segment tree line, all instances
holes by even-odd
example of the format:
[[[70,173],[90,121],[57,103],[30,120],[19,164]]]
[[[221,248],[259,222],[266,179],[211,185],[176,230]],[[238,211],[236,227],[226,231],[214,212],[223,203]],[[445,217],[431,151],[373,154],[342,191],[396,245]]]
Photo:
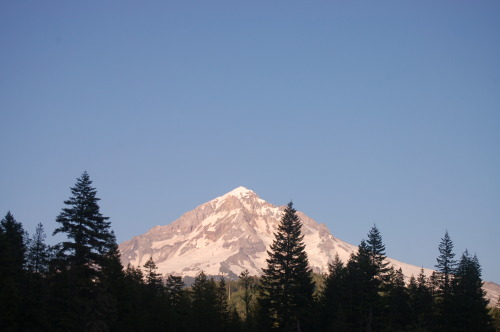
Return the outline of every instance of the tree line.
[[[122,266],[117,243],[108,218],[101,214],[96,191],[88,174],[84,172],[77,180],[57,219],[58,226],[52,234],[65,234],[65,240],[53,246],[45,244],[46,235],[42,223],[38,225],[31,238],[10,212],[0,221],[0,331],[376,331],[500,331],[500,300],[495,309],[489,310],[482,287],[481,268],[477,257],[465,251],[456,261],[451,238],[447,231],[439,244],[436,272],[427,277],[423,271],[406,281],[401,270],[388,265],[380,231],[374,225],[347,262],[342,262],[338,256],[331,262],[325,275],[315,275],[309,267],[300,221],[291,202],[285,209],[273,242],[268,252],[267,265],[260,276],[251,276],[247,270],[242,272],[237,281],[226,280],[222,277],[207,276],[202,270],[188,287],[180,276],[159,274],[152,257],[142,266]]]

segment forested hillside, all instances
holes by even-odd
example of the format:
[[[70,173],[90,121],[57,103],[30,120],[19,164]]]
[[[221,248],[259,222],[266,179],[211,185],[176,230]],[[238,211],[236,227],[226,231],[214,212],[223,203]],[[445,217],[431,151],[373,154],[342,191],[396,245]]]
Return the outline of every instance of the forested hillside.
[[[447,231],[437,247],[436,272],[429,278],[422,273],[405,282],[402,272],[388,265],[381,233],[375,225],[346,264],[337,258],[330,263],[328,273],[324,275],[313,274],[310,268],[301,230],[302,225],[291,202],[285,209],[261,276],[253,276],[244,270],[237,280],[227,280],[220,276],[208,276],[202,270],[188,287],[180,276],[159,274],[152,258],[142,266],[122,266],[117,244],[109,219],[101,213],[97,193],[86,171],[77,181],[56,220],[59,226],[52,233],[65,235],[65,240],[52,247],[46,244],[46,233],[41,223],[30,237],[10,211],[0,222],[0,331],[283,331],[498,331],[500,327],[500,303],[489,311],[482,287],[481,266],[476,256],[465,252],[457,257],[453,251],[453,243]]]

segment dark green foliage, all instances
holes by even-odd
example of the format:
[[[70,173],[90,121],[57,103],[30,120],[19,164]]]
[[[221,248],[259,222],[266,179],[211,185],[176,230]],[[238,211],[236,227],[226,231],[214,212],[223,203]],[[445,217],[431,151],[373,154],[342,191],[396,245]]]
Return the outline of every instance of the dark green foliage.
[[[62,242],[58,248],[60,256],[69,267],[73,269],[85,269],[85,273],[91,278],[97,278],[103,264],[104,255],[115,245],[115,240],[110,227],[109,218],[103,216],[97,203],[100,199],[96,197],[97,191],[91,186],[92,182],[87,172],[84,172],[81,177],[77,179],[75,186],[71,188],[72,196],[63,203],[68,207],[63,208],[56,220],[60,225],[54,232],[54,234],[62,233],[67,236],[67,240]]]
[[[411,316],[410,314],[409,297],[408,290],[405,285],[403,273],[401,269],[398,270],[390,269],[389,279],[386,285],[386,292],[383,297],[384,309],[384,326],[388,327],[389,330],[394,331],[404,331],[408,328]]]
[[[170,327],[170,331],[187,331],[190,320],[190,299],[184,283],[182,277],[169,275],[167,278],[165,286],[166,299],[168,304],[167,316],[167,320]]]
[[[347,269],[340,259],[338,255],[336,255],[334,261],[329,264],[328,269],[328,274],[325,281],[324,289],[320,296],[320,312],[321,330],[324,331],[339,331],[337,332],[347,331],[346,312],[348,308],[347,304],[349,300],[346,290],[347,290]]]
[[[269,252],[268,265],[260,279],[243,270],[238,281],[215,280],[201,272],[197,275],[191,288],[186,288],[181,276],[167,276],[165,285],[152,257],[143,266],[144,270],[129,265],[124,271],[115,237],[107,217],[102,216],[88,174],[84,173],[72,190],[73,197],[64,202],[66,206],[57,219],[60,225],[55,232],[67,235],[67,239],[54,247],[46,246],[43,226],[39,223],[30,242],[21,223],[17,222],[10,212],[0,222],[0,331],[259,331],[275,330],[286,331],[419,331],[494,331],[500,327],[500,302],[489,312],[482,287],[481,270],[477,257],[464,252],[457,267],[454,260],[453,245],[447,231],[439,246],[438,271],[427,279],[423,271],[406,285],[401,271],[388,268],[381,236],[375,225],[370,231],[367,241],[361,241],[357,251],[345,265],[336,255],[326,276],[313,275],[308,265],[300,222],[290,202],[286,209]]]
[[[156,264],[155,263],[152,258],[151,256],[148,261],[144,264],[145,272],[145,282],[148,287],[151,291],[153,293],[161,293],[162,289],[162,275],[156,272],[157,268]]]
[[[434,324],[434,312],[433,310],[434,302],[432,286],[428,281],[422,268],[416,280],[413,276],[412,276],[408,285],[409,302],[410,312],[410,326],[417,331],[430,329]]]
[[[349,298],[348,307],[348,323],[352,331],[372,330],[374,323],[374,319],[377,315],[380,308],[380,297],[379,292],[380,280],[376,278],[377,267],[373,263],[372,256],[369,247],[363,239],[358,248],[358,252],[352,256],[347,264],[348,281],[347,286],[347,290]]]
[[[259,303],[260,307],[260,316],[263,328],[283,330],[296,329],[300,327],[304,329],[311,323],[310,319],[313,300],[314,284],[312,280],[312,272],[308,265],[308,260],[301,230],[302,225],[291,202],[285,210],[273,242],[268,253],[267,266],[262,272]]]
[[[116,301],[108,290],[110,284],[106,282],[106,269],[119,263],[119,257],[115,237],[110,227],[109,218],[103,216],[97,203],[100,199],[96,197],[96,190],[91,186],[92,182],[87,172],[84,172],[71,189],[72,196],[64,202],[66,206],[59,215],[56,220],[60,225],[53,234],[64,233],[68,238],[57,246],[56,267],[54,272],[59,275],[54,278],[55,283],[54,288],[56,292],[65,297],[67,301],[57,300],[54,304],[55,308],[66,314],[60,324],[66,328],[75,330],[84,329],[109,329],[108,324],[116,314]]]
[[[455,271],[455,276],[452,282],[452,298],[450,302],[452,318],[453,331],[460,331],[469,332],[476,331],[493,331],[492,320],[488,312],[487,307],[488,302],[485,298],[485,293],[482,288],[481,269],[479,262],[476,256],[471,257],[466,250],[462,256]]]
[[[437,268],[438,286],[437,293],[438,297],[437,304],[437,309],[439,312],[439,316],[438,324],[442,331],[452,331],[452,319],[451,298],[453,274],[454,274],[456,266],[456,261],[454,258],[455,254],[453,252],[453,243],[446,230],[444,238],[442,238],[438,248],[439,250],[439,255],[437,259],[437,264],[434,266]]]
[[[375,224],[371,229],[368,234],[366,243],[369,251],[372,263],[376,269],[375,273],[377,278],[378,278],[383,282],[385,277],[390,270],[388,267],[389,264],[386,260],[385,246],[382,241],[382,237],[380,232]]]
[[[491,311],[493,312],[492,317],[493,317],[495,330],[496,332],[500,332],[500,295],[496,303],[495,308]]]
[[[27,256],[27,268],[29,272],[40,275],[45,275],[48,271],[50,259],[50,250],[49,246],[45,243],[46,235],[42,224],[39,223],[31,240],[28,247]]]
[[[242,287],[244,291],[241,297],[243,301],[244,305],[245,319],[248,320],[251,316],[251,307],[256,285],[255,279],[249,275],[249,270],[244,270],[239,276],[239,283],[241,287]]]
[[[21,223],[16,221],[10,210],[0,222],[0,330],[7,331],[20,329],[24,326],[23,315],[23,306],[25,298],[30,295],[25,296],[24,291],[25,276],[24,269],[26,261],[26,252],[27,248],[26,243],[26,234]]]
[[[227,298],[224,279],[221,279],[218,286],[212,276],[209,280],[202,270],[196,277],[192,289],[192,311],[194,316],[192,318],[192,329],[195,331],[229,331],[231,320],[229,307],[227,303]]]

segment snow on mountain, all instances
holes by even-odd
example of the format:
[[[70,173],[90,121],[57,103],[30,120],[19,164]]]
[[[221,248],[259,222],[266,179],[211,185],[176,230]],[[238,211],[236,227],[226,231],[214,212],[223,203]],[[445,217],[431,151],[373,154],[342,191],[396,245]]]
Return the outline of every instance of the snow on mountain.
[[[275,206],[265,201],[252,191],[244,187],[239,187],[224,195],[207,202],[184,214],[180,218],[168,225],[154,227],[144,234],[119,244],[123,265],[143,266],[151,256],[158,267],[158,272],[164,275],[194,276],[202,270],[209,275],[224,275],[234,278],[247,268],[252,275],[259,275],[266,265],[267,251],[272,243],[285,206]],[[318,223],[298,210],[297,214],[303,223],[303,234],[310,265],[315,273],[327,273],[327,265],[337,254],[345,263],[352,253],[356,253],[357,247],[334,237],[326,226]],[[396,269],[401,267],[406,278],[420,274],[420,267],[387,258]],[[430,275],[432,270],[424,269],[425,275]]]
[[[125,265],[129,263],[135,266],[142,266],[152,256],[158,267],[158,271],[164,275],[171,274],[183,276],[193,276],[202,270],[211,275],[225,274],[234,277],[246,268],[253,274],[260,274],[262,268],[266,266],[267,250],[272,242],[285,206],[275,206],[265,201],[252,191],[244,187],[239,187],[226,194],[199,206],[193,210],[186,213],[169,225],[155,227],[143,234],[121,244],[122,260]],[[310,264],[315,272],[322,273],[327,271],[327,265],[337,253],[342,260],[346,261],[358,248],[333,236],[325,225],[318,223],[301,212],[297,212],[303,224],[303,233]],[[402,267],[405,275],[418,274],[421,268],[390,259],[392,264]]]

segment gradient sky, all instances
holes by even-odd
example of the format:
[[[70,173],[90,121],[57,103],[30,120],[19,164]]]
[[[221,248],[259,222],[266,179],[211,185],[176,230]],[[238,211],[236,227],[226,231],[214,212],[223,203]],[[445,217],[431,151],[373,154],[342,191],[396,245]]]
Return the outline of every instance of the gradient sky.
[[[170,223],[186,212],[241,185],[253,190],[270,203],[281,205],[293,200],[295,207],[319,222],[325,223],[334,235],[350,243],[359,244],[374,223],[379,227],[389,256],[414,265],[434,268],[438,254],[438,243],[448,229],[458,257],[466,248],[479,256],[485,280],[500,281],[500,1],[399,1],[90,1],[0,1],[0,213],[2,217],[10,210],[32,235],[38,222],[44,223],[50,244],[59,240],[50,235],[56,226],[55,219],[77,178],[87,169],[101,199],[101,213],[110,217],[119,243],[147,231],[151,227]]]

